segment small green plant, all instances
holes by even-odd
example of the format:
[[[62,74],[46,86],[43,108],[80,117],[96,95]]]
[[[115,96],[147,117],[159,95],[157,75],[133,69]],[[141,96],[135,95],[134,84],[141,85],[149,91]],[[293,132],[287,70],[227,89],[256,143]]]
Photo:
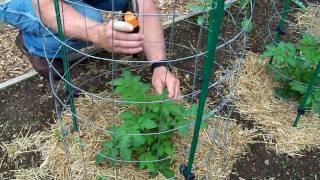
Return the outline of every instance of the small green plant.
[[[96,178],[96,180],[108,180],[108,178],[106,176],[102,175],[98,175]]]
[[[295,44],[280,42],[277,46],[272,44],[267,46],[267,49],[260,58],[273,57],[273,66],[277,69],[282,73],[290,78],[283,78],[281,74],[276,72],[273,78],[278,82],[280,82],[280,86],[275,89],[275,93],[279,96],[287,100],[292,99],[296,100],[302,98],[306,91],[307,87],[311,80],[312,75],[318,62],[320,59],[320,39],[316,37],[306,34],[304,34],[302,38]],[[307,107],[312,107],[314,111],[320,112],[320,94],[319,89],[313,92],[307,103]],[[318,80],[315,85],[316,87],[320,87],[320,81]]]
[[[172,140],[172,136],[176,134],[176,132],[171,130],[178,128],[179,134],[186,136],[189,131],[188,126],[195,119],[195,115],[197,110],[197,106],[193,105],[189,108],[171,101],[167,101],[160,103],[136,103],[129,107],[123,112],[121,112],[119,116],[122,121],[121,126],[110,128],[112,139],[102,143],[102,149],[96,156],[96,163],[99,164],[103,163],[107,157],[114,159],[120,159],[124,161],[141,161],[137,164],[140,169],[148,169],[151,175],[155,176],[159,172],[168,177],[175,176],[171,168],[171,165],[174,161],[170,158],[166,159],[174,154],[174,149]],[[168,93],[163,93],[161,96],[153,95],[150,91],[150,85],[145,83],[140,82],[140,77],[134,75],[128,71],[124,71],[119,78],[110,82],[115,88],[115,92],[119,95],[122,100],[127,101],[141,102],[162,101],[166,99]],[[115,166],[118,164],[116,160],[110,160],[111,164]],[[202,127],[205,127],[204,122]]]
[[[212,0],[198,0],[196,1],[192,0],[187,4],[187,8],[195,12],[205,12],[205,14],[203,15],[199,15],[197,18],[197,24],[202,25],[207,24],[209,19],[209,12],[211,8]],[[224,8],[225,10],[229,8],[234,4],[238,4],[238,5],[242,12],[248,12],[245,10],[247,10],[249,2],[249,0],[226,0],[225,2],[225,6]],[[241,26],[244,31],[248,33],[251,32],[252,28],[252,23],[251,19],[246,16],[245,16],[241,22]]]

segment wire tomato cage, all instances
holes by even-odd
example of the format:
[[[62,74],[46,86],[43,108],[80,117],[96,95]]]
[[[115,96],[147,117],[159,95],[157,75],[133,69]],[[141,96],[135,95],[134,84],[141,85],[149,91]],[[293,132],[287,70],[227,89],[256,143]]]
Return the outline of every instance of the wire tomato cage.
[[[288,14],[295,12],[295,13],[300,12],[304,13],[303,7],[297,8],[291,8],[291,3],[294,3],[289,0],[285,0],[283,3],[283,9],[281,10],[277,8],[276,2],[273,1],[273,8],[274,6],[275,15],[271,17],[268,26],[268,36],[271,40],[274,45],[278,46],[280,42],[293,43],[297,43],[304,35],[308,35],[314,38],[319,40],[319,35],[311,31],[309,26],[308,28],[302,24],[298,24],[291,21]],[[308,104],[309,100],[314,96],[320,93],[318,83],[318,76],[320,72],[320,65],[319,61],[309,65],[313,72],[310,76],[310,80],[301,81],[296,79],[292,74],[285,72],[282,66],[277,66],[273,65],[273,58],[271,58],[269,62],[268,66],[275,76],[280,78],[284,82],[289,82],[294,84],[301,89],[305,89],[300,101],[296,102],[289,99],[284,98],[276,94],[277,97],[289,103],[297,106],[297,115],[293,122],[293,127],[297,127],[301,117],[307,111],[318,112],[317,108],[312,107],[313,105]],[[302,59],[296,55],[295,57],[300,61],[306,61],[311,59]]]
[[[164,61],[172,74],[180,80],[181,92],[178,101],[163,96],[157,96],[150,83],[152,75],[150,68],[152,62],[147,60],[146,53],[135,55],[125,55],[116,53],[113,48],[107,50],[97,47],[90,42],[77,40],[68,34],[68,13],[71,8],[86,18],[77,21],[83,24],[83,33],[87,38],[91,32],[90,21],[95,20],[99,25],[122,20],[124,14],[119,7],[124,7],[123,1],[110,1],[107,7],[80,1],[67,0],[63,2],[53,0],[56,15],[57,33],[47,26],[43,19],[39,18],[43,29],[43,46],[45,57],[50,67],[50,83],[56,106],[57,123],[60,129],[58,143],[65,154],[59,168],[54,165],[48,168],[54,176],[72,179],[140,179],[159,178],[173,179],[181,177],[185,179],[221,177],[227,167],[230,135],[238,75],[247,45],[247,31],[242,22],[244,17],[251,22],[254,3],[249,0],[245,3],[246,8],[240,7],[239,1],[229,1],[217,0],[184,2],[176,0],[161,1],[157,2],[159,12],[146,12],[148,1],[136,1],[139,5],[139,21],[145,22],[149,17],[160,21],[164,29],[164,41],[159,43],[145,38],[143,47],[164,44],[167,57]],[[52,62],[62,58],[64,72],[60,74]],[[148,32],[148,24],[140,24],[140,33]],[[37,11],[40,18],[45,11],[38,6]],[[221,162],[215,160],[216,155],[221,157]],[[135,126],[128,121],[140,124]],[[53,76],[59,76],[58,81]],[[202,127],[203,122],[208,125]],[[59,44],[53,48],[53,44]],[[167,81],[168,71],[165,78]]]

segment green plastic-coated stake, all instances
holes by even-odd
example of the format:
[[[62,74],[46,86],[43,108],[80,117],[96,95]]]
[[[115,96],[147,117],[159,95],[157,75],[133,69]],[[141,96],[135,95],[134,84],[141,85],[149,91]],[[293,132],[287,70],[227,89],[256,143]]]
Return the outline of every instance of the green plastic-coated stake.
[[[285,21],[287,18],[289,13],[290,3],[291,5],[291,0],[284,0],[284,5],[283,3],[284,8],[283,12],[281,14],[281,18],[279,22],[276,36],[275,40],[277,44],[281,41],[281,33],[285,32]]]
[[[299,122],[301,117],[304,113],[305,106],[309,98],[312,94],[312,91],[313,87],[317,80],[320,73],[320,60],[319,60],[315,70],[312,76],[311,82],[310,83],[307,88],[306,94],[305,94],[303,99],[299,106],[298,111],[298,113],[293,123],[293,127],[297,127],[297,126]]]
[[[204,108],[208,91],[209,82],[211,78],[212,72],[212,66],[215,62],[216,48],[218,41],[218,37],[220,33],[220,28],[224,10],[224,0],[213,0],[211,6],[211,10],[209,18],[209,30],[207,42],[206,46],[207,52],[204,63],[203,68],[203,81],[201,87],[200,99],[199,101],[196,120],[191,147],[189,155],[187,170],[186,174],[184,174],[186,178],[190,176],[192,172],[192,166],[197,146],[199,133],[203,115]],[[215,9],[215,7],[217,1],[217,5]]]
[[[284,0],[283,6],[284,4],[284,9],[282,13],[281,14],[281,18],[279,22],[277,27],[277,31],[274,44],[277,45],[278,45],[281,40],[281,37],[285,31],[285,21],[288,16],[290,6],[291,2],[291,0]],[[269,60],[269,64],[272,64],[273,60],[273,58],[272,56]]]
[[[65,45],[62,45],[61,52],[60,51],[63,61],[63,66],[65,74],[66,75],[64,75],[67,82],[66,85],[67,92],[69,96],[68,95],[68,100],[70,107],[72,115],[72,130],[75,131],[79,131],[74,102],[74,97],[72,92],[71,81],[71,77],[69,69],[69,63]],[[54,0],[54,6],[56,15],[56,19],[57,23],[59,40],[62,42],[64,42],[64,34],[61,21],[60,11],[59,4],[59,0]]]

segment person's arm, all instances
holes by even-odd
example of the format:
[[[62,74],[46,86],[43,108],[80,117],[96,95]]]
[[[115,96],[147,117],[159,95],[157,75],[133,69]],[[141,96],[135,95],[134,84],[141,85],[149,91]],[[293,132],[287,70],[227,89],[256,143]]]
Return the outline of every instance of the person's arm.
[[[79,13],[73,8],[69,5],[61,0],[59,2],[60,7],[61,15],[63,19],[65,27],[63,27],[65,35],[73,38],[91,42],[98,46],[110,51],[121,53],[132,54],[138,53],[142,51],[143,41],[143,35],[139,34],[127,33],[125,32],[130,32],[134,29],[130,24],[125,24],[120,32],[112,29],[112,23],[110,22],[107,24],[102,24],[88,18],[86,18]],[[57,31],[57,25],[54,6],[54,2],[51,0],[41,0],[39,6],[40,6],[41,18],[44,24],[54,31]],[[37,0],[33,0],[35,12],[38,12],[38,7]]]
[[[144,40],[144,51],[148,60],[153,61],[165,60],[166,58],[166,52],[164,40],[163,29],[161,25],[157,7],[153,0],[136,0],[138,1],[140,14],[139,18],[140,32],[144,34],[145,39]]]
[[[149,15],[152,14],[158,14],[158,10],[154,1],[152,0],[138,0],[140,15],[139,19],[140,33],[144,33],[144,51],[148,60],[151,61],[155,61],[166,60],[166,49],[164,39],[163,30],[160,21],[159,15]],[[166,67],[162,66],[154,69],[152,79],[152,83],[154,87],[158,94],[160,94],[164,88],[167,88],[169,98],[173,98],[177,99],[179,94],[180,85],[179,81]]]
[[[130,33],[134,28],[128,23],[121,24],[123,25],[121,31],[115,30],[118,28],[111,28],[115,26],[111,21],[107,24],[102,24],[84,17],[69,5],[62,0],[60,0],[60,11],[64,10],[61,14],[65,26],[63,27],[65,35],[73,38],[91,42],[98,46],[110,51],[117,53],[134,54],[141,52],[143,48],[147,56],[147,60],[156,61],[165,59],[166,55],[162,29],[160,24],[160,20],[158,16],[153,17],[151,16],[141,17],[141,28],[145,30],[143,33]],[[179,80],[164,67],[159,67],[154,70],[152,78],[152,83],[158,94],[160,94],[164,88],[168,88],[169,98],[178,98],[179,90]],[[39,5],[41,13],[41,18],[45,25],[57,32],[57,26],[53,0],[41,0]],[[144,12],[157,13],[157,8],[152,0],[139,0],[139,8],[146,11]],[[33,4],[36,12],[38,7],[37,0],[33,0]],[[144,29],[143,24],[149,24]],[[144,39],[146,40],[144,44]]]

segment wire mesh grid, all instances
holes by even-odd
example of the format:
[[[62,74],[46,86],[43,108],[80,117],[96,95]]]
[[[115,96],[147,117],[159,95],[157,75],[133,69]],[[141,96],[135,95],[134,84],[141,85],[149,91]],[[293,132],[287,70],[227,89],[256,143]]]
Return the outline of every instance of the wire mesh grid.
[[[150,66],[152,62],[148,60],[147,54],[143,53],[137,56],[117,54],[112,46],[108,52],[92,47],[90,42],[81,42],[81,48],[73,46],[75,39],[67,35],[64,41],[55,33],[46,27],[44,20],[40,19],[45,30],[43,37],[45,42],[43,46],[47,61],[50,65],[54,58],[61,58],[61,51],[64,47],[68,58],[80,54],[76,61],[70,63],[71,81],[66,77],[67,73],[61,75],[55,67],[51,64],[50,82],[56,102],[57,121],[60,129],[59,136],[59,142],[55,148],[62,150],[55,154],[56,160],[49,171],[53,179],[110,179],[148,179],[152,178],[163,179],[183,178],[179,173],[179,165],[187,162],[190,148],[196,108],[191,108],[199,101],[200,85],[203,78],[201,71],[206,54],[205,44],[209,30],[206,23],[200,24],[196,22],[197,17],[207,17],[207,13],[213,9],[207,7],[213,1],[204,1],[207,8],[196,11],[180,7],[187,7],[190,3],[199,4],[197,0],[188,2],[175,0],[171,2],[162,1],[157,3],[161,10],[157,13],[144,13],[145,1],[138,1],[140,7],[139,18],[153,17],[157,20],[161,19],[164,28],[164,42],[151,42],[149,38],[144,40],[145,46],[151,46],[155,44],[165,45],[167,57],[161,61],[170,62],[171,72],[180,79],[181,91],[178,104],[174,99],[164,98],[155,98],[155,92],[146,84],[151,80]],[[214,65],[214,73],[211,78],[208,97],[205,107],[206,112],[203,118],[208,127],[201,130],[193,169],[197,178],[214,179],[225,178],[220,175],[227,168],[229,159],[230,130],[234,108],[233,102],[235,97],[238,75],[247,44],[247,33],[240,23],[243,17],[252,18],[253,2],[248,0],[248,9],[242,10],[237,1],[225,1],[232,4],[231,8],[225,9],[225,16],[217,50],[217,59]],[[80,12],[86,17],[87,10],[96,12],[105,18],[103,24],[122,19],[123,12],[115,10],[116,1],[110,1],[111,9],[103,10],[80,1],[69,1],[65,0],[59,8],[63,30],[67,34],[66,12],[69,8],[73,8]],[[123,78],[127,72],[131,78],[136,76],[140,83],[148,87],[144,95],[154,98],[122,98],[113,82]],[[158,107],[153,112],[155,116],[144,119],[135,130],[122,128],[126,122],[123,114],[135,114],[135,118],[148,117],[144,114],[153,107]],[[83,23],[86,38],[90,33],[89,18],[83,18]],[[51,44],[46,40],[53,37],[59,44],[58,48],[50,52]],[[175,122],[178,116],[182,116],[182,123],[165,127],[168,123],[167,118],[171,117],[171,121]],[[72,128],[74,119],[78,121],[78,132]],[[171,110],[177,108],[176,104],[182,113],[175,115]],[[143,24],[140,33],[144,33],[146,28],[150,28],[147,24]],[[127,87],[125,91],[138,94],[133,88]],[[145,127],[146,122],[151,119],[155,124]],[[74,102],[74,110],[69,100],[77,96]],[[54,81],[54,75],[60,76],[60,81]],[[42,13],[41,6],[38,6],[38,14]],[[72,92],[65,90],[68,85]],[[187,112],[193,112],[187,116]]]
[[[277,8],[279,2],[273,1],[273,8],[275,13],[270,19],[268,25],[268,34],[267,39],[271,41],[275,45],[279,45],[279,38],[281,38],[281,41],[287,43],[297,43],[302,38],[304,34],[308,34],[312,36],[317,39],[319,36],[313,32],[310,32],[307,27],[300,23],[293,22],[293,19],[299,19],[299,17],[291,17],[301,13],[305,14],[304,10],[291,7],[286,11],[282,9]],[[268,64],[268,68],[271,70],[274,75],[285,81],[296,83],[297,87],[304,88],[308,86],[309,84],[300,80],[295,79],[292,75],[287,72],[280,65],[276,66],[272,64]],[[275,94],[278,98],[293,105],[297,107],[299,106],[299,102],[293,101],[289,99],[285,99],[278,94]],[[285,32],[279,36],[278,26],[281,21],[283,21]],[[315,83],[312,89],[313,93],[319,93],[320,87]],[[313,112],[315,111],[312,107],[308,106],[304,110]],[[284,13],[293,13],[288,17],[282,17]],[[299,59],[298,55],[295,57]],[[316,67],[311,67],[314,68]]]

